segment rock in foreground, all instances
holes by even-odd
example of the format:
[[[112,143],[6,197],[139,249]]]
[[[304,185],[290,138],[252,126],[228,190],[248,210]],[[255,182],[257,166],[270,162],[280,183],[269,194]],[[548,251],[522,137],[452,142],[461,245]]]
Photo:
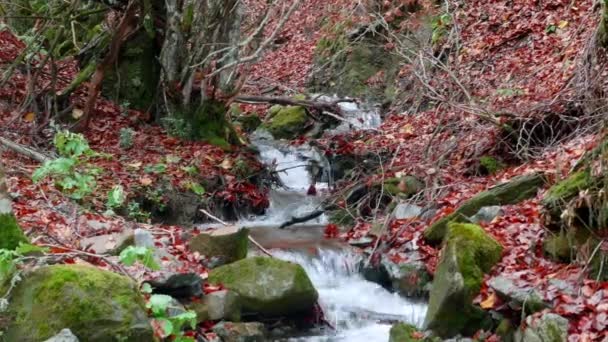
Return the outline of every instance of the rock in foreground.
[[[10,300],[9,313],[11,320],[5,335],[7,341],[38,342],[51,338],[65,328],[70,329],[81,341],[98,342],[126,340],[136,342],[146,342],[153,341],[153,332],[148,320],[143,300],[139,295],[136,285],[126,277],[92,267],[79,265],[56,265],[39,268],[26,275],[13,291]]]
[[[425,322],[426,328],[430,329],[442,337],[451,337],[460,333],[473,333],[484,324],[483,312],[471,303],[480,290],[484,273],[488,272],[501,259],[502,246],[477,225],[456,223],[451,222],[448,226],[448,234],[445,246],[442,250],[442,256],[436,271],[432,289],[430,294],[429,305]]]
[[[209,282],[213,284],[221,284],[239,294],[242,300],[243,309],[248,312],[269,316],[283,316],[310,311],[315,305],[318,295],[306,273],[300,265],[272,258],[260,257],[254,257],[216,268],[209,275]]]

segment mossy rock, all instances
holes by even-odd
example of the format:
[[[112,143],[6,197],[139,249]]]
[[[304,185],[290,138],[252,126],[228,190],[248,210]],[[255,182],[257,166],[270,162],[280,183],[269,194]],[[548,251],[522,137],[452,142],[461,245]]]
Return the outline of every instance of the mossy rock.
[[[26,275],[13,291],[11,295],[9,309],[10,322],[5,336],[8,341],[37,342],[46,340],[68,327],[81,341],[103,342],[112,341],[136,341],[146,342],[153,341],[153,331],[148,320],[143,299],[137,289],[137,285],[127,278],[114,273],[83,265],[56,265],[39,268]]]
[[[210,272],[208,281],[212,284],[221,284],[227,288],[239,294],[242,300],[243,309],[248,312],[268,316],[285,316],[312,311],[318,297],[318,294],[304,270],[300,265],[272,258],[260,257],[254,257],[216,268]]]
[[[488,273],[493,266],[500,260],[502,252],[502,246],[485,232],[482,228],[476,225],[451,222],[448,226],[449,232],[444,246],[441,252],[442,256],[435,275],[430,295],[428,310],[425,320],[425,327],[432,330],[442,337],[449,337],[459,334],[471,334],[488,323],[483,311],[473,305],[472,300],[480,291],[484,273]]]
[[[256,130],[262,123],[262,122],[257,113],[251,113],[253,114],[245,115],[241,115],[237,117],[235,121],[241,127],[244,132],[250,133]]]
[[[420,340],[426,341],[430,340],[425,338],[423,339],[417,338],[418,330],[415,326],[409,324],[403,323],[397,323],[392,326],[389,333],[389,342],[407,342],[422,341]]]
[[[417,178],[409,175],[399,178],[395,177],[384,180],[383,187],[385,193],[395,196],[410,197],[423,190],[425,186],[424,183]],[[375,187],[379,188],[379,184]]]
[[[568,340],[569,321],[565,318],[559,315],[552,313],[544,313],[541,317],[532,316],[528,316],[523,324],[525,328],[517,330],[515,339],[516,341],[537,342],[563,342]]]
[[[580,193],[580,191],[593,188],[599,184],[597,180],[593,178],[588,170],[584,170],[573,173],[565,179],[552,186],[544,196],[541,202],[545,210],[545,215],[547,219],[548,226],[553,227],[560,227],[561,215],[568,203]]]
[[[18,247],[20,243],[28,243],[28,240],[21,229],[14,215],[12,214],[0,214],[0,249],[4,249],[13,250]]]
[[[452,221],[459,222],[466,222],[470,216],[474,215],[483,207],[500,205],[515,204],[536,195],[538,189],[545,184],[545,179],[543,175],[539,173],[515,177],[509,181],[495,186],[474,196],[474,197],[464,202],[455,212],[437,221],[425,229],[424,234],[425,239],[429,242],[437,244],[441,242],[446,235],[448,223]]]
[[[190,241],[189,246],[191,251],[197,252],[206,257],[216,259],[213,264],[220,265],[231,263],[247,258],[248,246],[248,239],[249,233],[248,229],[240,229],[233,227],[225,227],[209,233],[203,233],[196,236]]]
[[[480,167],[482,172],[488,174],[494,174],[498,172],[500,170],[504,168],[504,164],[503,164],[498,160],[493,157],[489,156],[482,156],[479,161]]]
[[[562,262],[570,262],[575,254],[575,247],[576,243],[573,236],[572,231],[567,232],[565,231],[560,231],[559,233],[555,233],[547,232],[543,242],[543,250],[547,256],[554,260]]]
[[[309,119],[306,113],[306,109],[304,107],[296,106],[288,106],[282,108],[275,114],[267,125],[268,130],[276,139],[288,139],[295,138],[301,135],[305,132]]]

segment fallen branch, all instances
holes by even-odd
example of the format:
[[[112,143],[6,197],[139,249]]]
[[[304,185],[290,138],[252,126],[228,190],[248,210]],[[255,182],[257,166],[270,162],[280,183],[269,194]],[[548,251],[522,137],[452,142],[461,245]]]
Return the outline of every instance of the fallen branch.
[[[43,163],[51,159],[47,156],[37,151],[36,151],[29,147],[16,143],[4,138],[0,137],[0,144],[17,153],[21,154],[39,162],[39,163]]]
[[[245,103],[266,103],[287,106],[299,106],[317,110],[321,112],[329,112],[335,115],[342,114],[342,111],[338,104],[344,102],[351,102],[354,100],[347,99],[343,99],[335,101],[322,101],[300,100],[287,97],[278,97],[256,96],[249,96],[243,95],[235,98],[234,102]]]
[[[249,241],[261,250],[262,252],[270,257],[274,256],[260,244],[252,237],[248,235],[248,237]],[[213,220],[225,226],[229,226],[231,225],[222,220],[203,209],[200,209],[201,212]]]
[[[326,210],[317,210],[303,216],[297,217],[293,217],[279,226],[280,229],[283,229],[292,225],[309,221],[318,217],[322,215],[325,211]]]

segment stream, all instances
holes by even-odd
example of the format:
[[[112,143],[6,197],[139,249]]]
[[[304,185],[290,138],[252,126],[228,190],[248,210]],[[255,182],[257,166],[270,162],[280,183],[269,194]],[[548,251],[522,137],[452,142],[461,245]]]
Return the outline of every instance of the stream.
[[[324,312],[325,318],[335,329],[323,328],[305,332],[301,336],[281,339],[296,342],[346,341],[353,342],[388,341],[390,328],[393,322],[400,321],[421,327],[426,311],[426,303],[413,301],[390,292],[379,285],[365,280],[358,270],[364,257],[348,245],[337,240],[324,239],[323,230],[328,221],[326,216],[322,215],[312,220],[283,229],[277,227],[294,217],[302,216],[319,209],[331,183],[330,166],[323,155],[308,145],[291,146],[286,142],[275,141],[267,132],[257,131],[251,138],[252,144],[259,149],[261,162],[274,169],[284,171],[277,173],[283,186],[277,186],[270,191],[270,205],[265,215],[240,219],[238,225],[249,227],[252,236],[276,257],[300,264],[306,271],[319,294],[319,302]],[[334,130],[367,129],[378,127],[381,121],[376,110],[360,110],[355,103],[342,103],[342,107],[348,122],[344,122]],[[322,182],[314,182],[317,193],[314,197],[306,194],[313,181],[312,170]]]

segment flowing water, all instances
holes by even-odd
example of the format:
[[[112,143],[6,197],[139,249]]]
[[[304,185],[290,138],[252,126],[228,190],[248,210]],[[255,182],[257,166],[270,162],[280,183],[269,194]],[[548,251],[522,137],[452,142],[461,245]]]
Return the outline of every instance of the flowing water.
[[[239,225],[250,227],[252,236],[266,248],[271,248],[274,256],[300,264],[307,272],[319,294],[319,302],[329,323],[336,328],[309,332],[306,336],[287,339],[294,342],[340,341],[349,342],[387,342],[392,321],[401,321],[420,326],[426,312],[426,304],[412,301],[390,292],[378,285],[364,279],[358,271],[363,257],[348,246],[335,241],[323,240],[323,227],[327,222],[327,217],[323,215],[305,223],[279,230],[278,226],[294,217],[302,216],[320,209],[324,194],[328,191],[330,165],[323,155],[308,145],[295,147],[274,140],[266,132],[255,132],[251,142],[260,150],[260,161],[277,170],[282,186],[272,189],[270,195],[270,206],[265,215],[240,220]],[[362,111],[355,103],[341,103],[346,120],[335,130],[368,129],[378,127],[381,119],[376,111]],[[310,197],[307,192],[312,183],[318,194]],[[320,175],[321,182],[313,182],[313,174]]]

